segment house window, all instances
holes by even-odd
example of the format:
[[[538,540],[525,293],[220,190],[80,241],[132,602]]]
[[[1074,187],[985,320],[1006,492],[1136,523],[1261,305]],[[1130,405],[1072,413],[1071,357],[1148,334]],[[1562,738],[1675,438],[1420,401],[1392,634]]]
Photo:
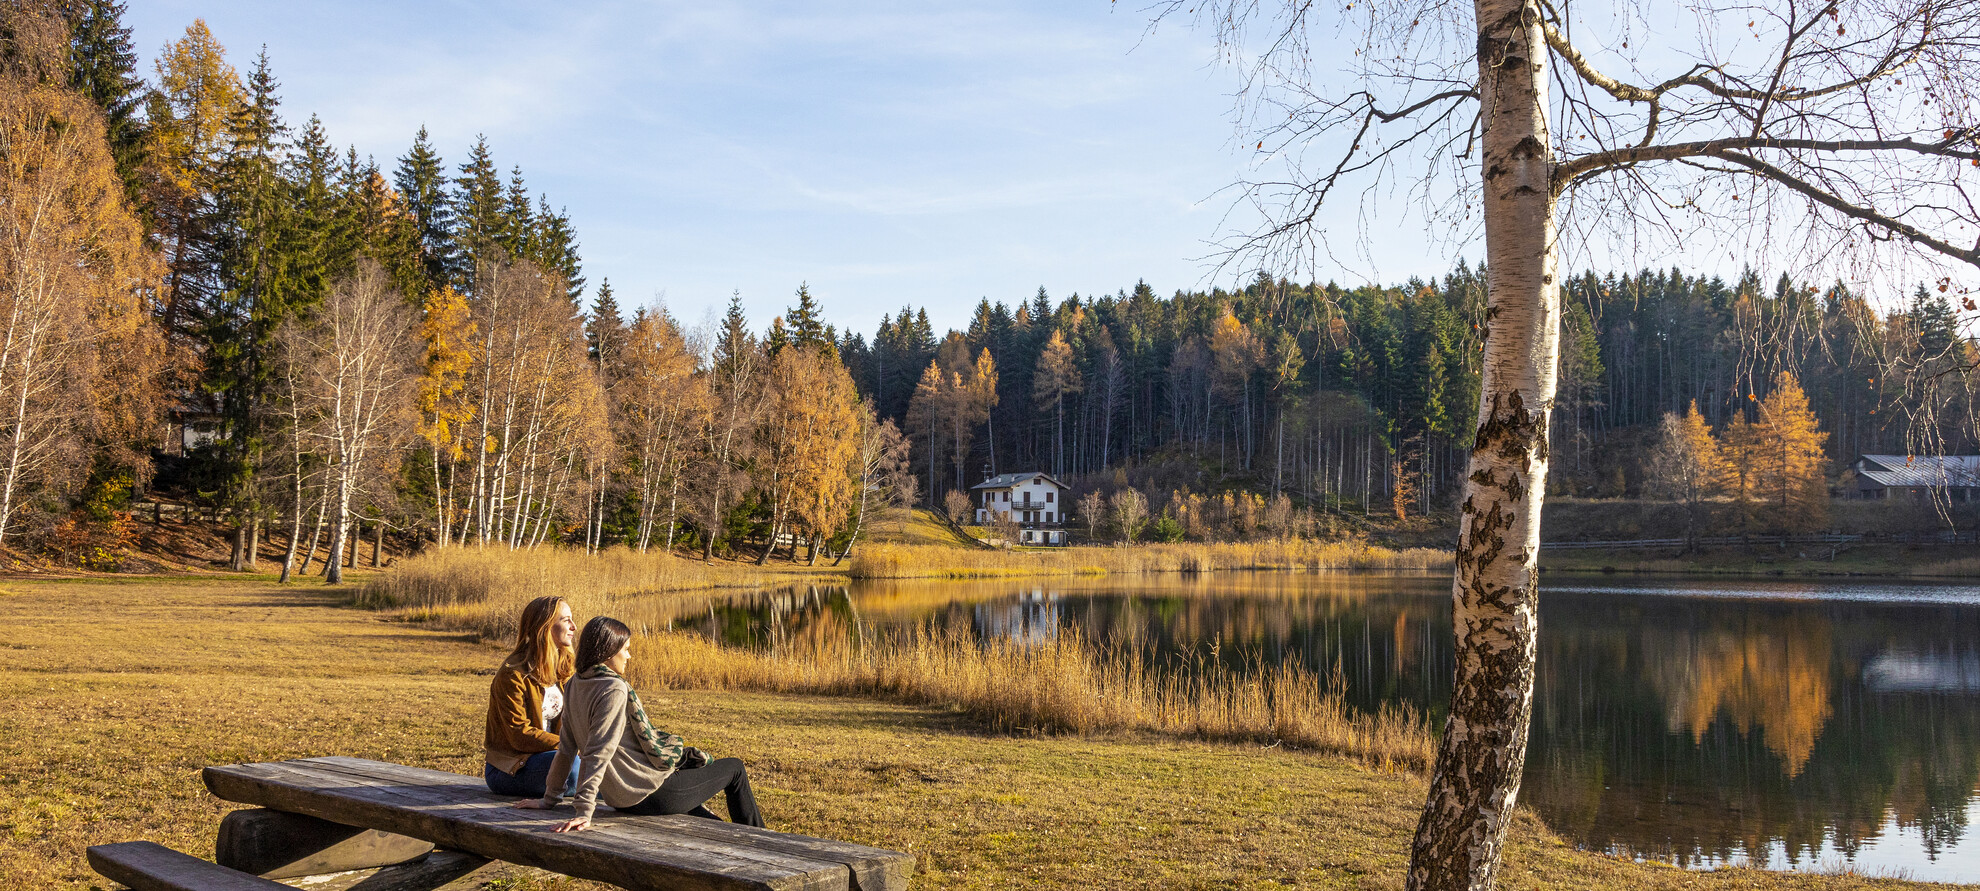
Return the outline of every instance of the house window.
[[[1047,491],[1045,494],[1045,501],[1048,503],[1052,503],[1054,501],[1054,497],[1055,493],[1052,491]]]
[[[1045,522],[1049,524],[1053,522],[1053,512],[1047,511],[1045,514]]]
[[[1002,494],[1002,500],[1006,502],[1010,501],[1010,491],[1006,490]]]

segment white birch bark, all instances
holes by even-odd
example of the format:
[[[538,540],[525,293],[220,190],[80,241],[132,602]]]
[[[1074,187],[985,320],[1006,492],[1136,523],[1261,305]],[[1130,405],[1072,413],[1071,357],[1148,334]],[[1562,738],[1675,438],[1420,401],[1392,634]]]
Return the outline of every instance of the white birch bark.
[[[1539,6],[1532,0],[1476,0],[1482,128],[1482,178],[1489,280],[1480,404],[1461,512],[1453,590],[1456,649],[1455,690],[1413,848],[1407,887],[1413,891],[1492,888],[1519,790],[1530,722],[1538,624],[1537,558],[1548,455],[1547,431],[1556,382],[1559,318],[1552,156],[1547,111],[1549,61]]]

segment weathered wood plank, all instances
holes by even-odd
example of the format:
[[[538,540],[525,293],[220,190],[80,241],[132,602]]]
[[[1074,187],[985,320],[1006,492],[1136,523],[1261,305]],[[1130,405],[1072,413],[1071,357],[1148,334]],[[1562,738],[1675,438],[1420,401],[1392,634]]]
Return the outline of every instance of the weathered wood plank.
[[[149,842],[137,841],[93,846],[86,849],[86,857],[92,869],[107,878],[138,891],[294,891],[287,886],[250,874],[237,871]]]
[[[654,870],[676,869],[685,873],[666,887],[703,887],[692,882],[713,882],[707,887],[847,888],[847,872],[840,866],[756,849],[713,844],[693,838],[653,838],[607,817],[582,834],[552,834],[549,829],[569,812],[522,811],[509,807],[510,800],[495,800],[477,783],[462,784],[457,776],[443,786],[367,776],[356,770],[298,761],[245,766],[290,794],[306,788],[332,788],[346,793],[333,806],[358,809],[314,814],[342,822],[399,821],[418,829],[399,829],[399,833],[428,839],[448,847],[545,868],[571,875],[625,884],[607,876],[590,876],[523,858],[530,856],[555,856],[576,850],[593,856],[575,858],[575,868],[611,869],[629,866],[643,875]],[[511,835],[490,848],[476,847],[491,822]],[[458,844],[428,835],[463,831]],[[372,817],[338,815],[369,813]],[[614,857],[638,861],[615,862]]]
[[[601,809],[592,831],[553,835],[547,829],[568,816],[568,811],[532,811],[509,808],[510,801],[491,796],[476,778],[354,759],[308,759],[299,761],[206,768],[206,786],[220,798],[401,834],[451,849],[636,889],[842,889],[854,886],[852,859],[889,864],[906,855],[834,843],[737,826],[738,834],[680,830],[678,822],[710,823],[690,817],[627,817]],[[859,870],[875,878],[856,885],[863,891],[893,891],[889,878],[902,870],[867,866]]]
[[[851,872],[853,891],[903,891],[910,886],[915,855],[862,845],[795,834],[761,830],[731,823],[684,816],[614,816],[615,820],[652,824],[655,830],[771,850],[803,857],[845,864]],[[413,784],[458,784],[460,775],[403,765],[334,756],[306,759],[309,763],[348,771],[367,778],[389,778]]]
[[[305,815],[257,808],[233,811],[222,819],[215,848],[215,863],[269,879],[319,875],[382,867],[414,860],[434,849],[431,843],[399,835],[340,824]]]

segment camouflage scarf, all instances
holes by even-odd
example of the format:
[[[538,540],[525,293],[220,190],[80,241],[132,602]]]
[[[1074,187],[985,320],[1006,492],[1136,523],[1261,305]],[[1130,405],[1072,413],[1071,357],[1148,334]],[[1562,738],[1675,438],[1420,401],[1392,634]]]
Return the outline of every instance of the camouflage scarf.
[[[627,683],[629,720],[634,730],[634,735],[641,751],[653,766],[662,770],[673,770],[679,765],[686,747],[682,738],[675,734],[658,732],[648,718],[637,692]],[[598,664],[583,672],[580,677],[587,679],[606,677],[623,679],[604,664]]]

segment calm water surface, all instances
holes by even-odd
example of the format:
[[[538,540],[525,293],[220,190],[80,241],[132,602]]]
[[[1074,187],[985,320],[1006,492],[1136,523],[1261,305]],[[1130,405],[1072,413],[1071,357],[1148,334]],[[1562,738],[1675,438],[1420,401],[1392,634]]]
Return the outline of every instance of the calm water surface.
[[[1980,811],[1980,586],[1845,582],[1633,581],[1555,575],[1545,582],[1535,715],[1522,801],[1584,847],[1703,866],[1739,862],[1784,869],[1853,867],[1937,881],[1980,881],[1980,842],[1968,837]],[[717,607],[685,624],[733,644],[758,646],[822,622],[849,629],[897,627],[932,621],[978,635],[1043,639],[1077,627],[1090,639],[1131,647],[1162,670],[1188,673],[1213,660],[1238,668],[1293,659],[1345,679],[1347,696],[1361,708],[1408,702],[1442,722],[1452,669],[1448,575],[1222,575],[1152,580],[867,583],[762,592]]]

